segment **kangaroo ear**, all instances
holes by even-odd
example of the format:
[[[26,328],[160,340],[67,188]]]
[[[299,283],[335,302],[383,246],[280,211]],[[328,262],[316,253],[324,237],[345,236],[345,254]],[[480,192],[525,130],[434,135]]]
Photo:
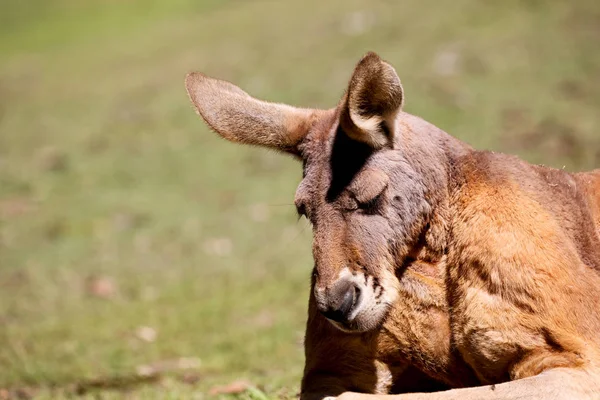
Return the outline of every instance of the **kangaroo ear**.
[[[221,136],[231,141],[272,148],[294,154],[298,153],[297,147],[309,130],[313,116],[317,111],[306,109],[296,108],[291,106],[266,102],[255,99],[238,87],[228,82],[211,78],[201,73],[191,73],[187,75],[185,83],[188,94],[197,111],[209,126]]]
[[[360,61],[355,69],[346,94],[342,101],[341,117],[340,122],[343,129],[352,139],[366,143],[375,149],[393,146],[396,116],[402,109],[404,96],[401,82],[394,68],[373,52],[369,52]]]

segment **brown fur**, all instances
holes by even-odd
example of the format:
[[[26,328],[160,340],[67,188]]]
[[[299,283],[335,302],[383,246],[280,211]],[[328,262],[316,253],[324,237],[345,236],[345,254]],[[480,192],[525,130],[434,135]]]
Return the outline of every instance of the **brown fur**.
[[[304,161],[304,177],[296,194],[296,206],[313,224],[315,266],[313,274],[305,344],[306,362],[302,388],[302,399],[319,399],[330,396],[349,399],[383,395],[397,393],[396,399],[600,399],[600,222],[600,170],[575,174],[530,164],[508,155],[477,151],[417,117],[402,112],[404,93],[393,68],[371,52],[358,64],[346,93],[337,108],[326,111],[300,109],[258,101],[229,83],[192,73],[186,83],[193,103],[212,128],[230,140],[276,148],[299,156]],[[355,289],[351,311],[345,320],[328,321],[322,313],[343,303],[350,287]]]

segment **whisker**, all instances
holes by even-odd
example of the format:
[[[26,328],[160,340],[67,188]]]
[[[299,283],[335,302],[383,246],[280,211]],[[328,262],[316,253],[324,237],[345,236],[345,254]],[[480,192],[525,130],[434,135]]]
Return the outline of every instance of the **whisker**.
[[[293,240],[295,240],[305,231],[308,226],[310,226],[310,222],[305,218],[304,217],[305,222],[304,225],[294,238]],[[299,216],[297,223],[299,223],[302,217],[303,216]]]
[[[295,236],[284,243],[286,244],[290,243],[297,240],[300,235],[304,233],[307,227],[311,225],[310,224],[307,219],[304,220],[306,221],[303,227],[297,233]],[[298,219],[297,223],[300,223],[300,219],[303,217],[301,215]]]

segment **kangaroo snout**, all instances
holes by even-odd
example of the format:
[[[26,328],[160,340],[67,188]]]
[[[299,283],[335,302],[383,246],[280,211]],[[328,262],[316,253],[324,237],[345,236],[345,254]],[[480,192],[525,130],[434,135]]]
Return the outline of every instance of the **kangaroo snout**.
[[[328,319],[337,322],[345,323],[351,320],[354,311],[359,302],[360,290],[354,282],[348,279],[342,278],[325,290],[316,290],[317,306],[320,312]]]

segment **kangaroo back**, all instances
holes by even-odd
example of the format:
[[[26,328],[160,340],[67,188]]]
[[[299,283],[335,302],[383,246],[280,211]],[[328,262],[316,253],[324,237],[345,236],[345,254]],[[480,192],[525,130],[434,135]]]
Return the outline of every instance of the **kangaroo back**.
[[[596,226],[597,233],[600,237],[600,168],[595,170],[576,174],[581,190],[586,194],[592,217]]]

